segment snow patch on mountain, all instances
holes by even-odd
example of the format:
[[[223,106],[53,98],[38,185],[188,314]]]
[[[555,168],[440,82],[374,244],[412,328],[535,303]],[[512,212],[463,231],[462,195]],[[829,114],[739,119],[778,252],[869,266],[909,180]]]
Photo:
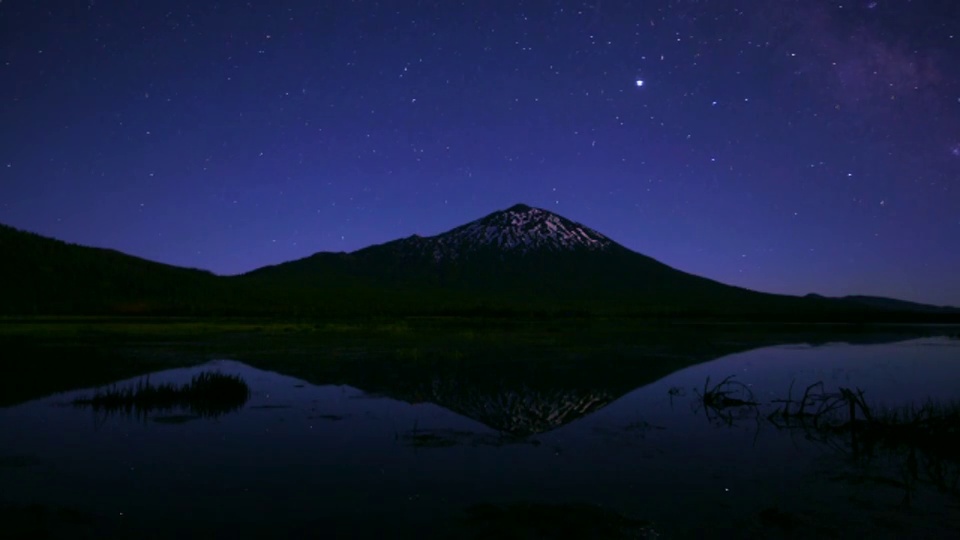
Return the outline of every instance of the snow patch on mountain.
[[[417,243],[421,249],[431,250],[434,260],[456,259],[470,252],[494,248],[508,253],[526,253],[534,251],[566,251],[581,250],[598,251],[605,250],[615,245],[613,241],[592,229],[545,210],[524,205],[516,205],[506,210],[500,211],[442,234],[431,237],[414,236],[410,240]]]

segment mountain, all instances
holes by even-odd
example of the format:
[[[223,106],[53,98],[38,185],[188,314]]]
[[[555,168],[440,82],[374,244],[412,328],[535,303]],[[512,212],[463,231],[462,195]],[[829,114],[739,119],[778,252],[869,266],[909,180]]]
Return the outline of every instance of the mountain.
[[[623,246],[591,228],[545,210],[517,204],[433,237],[415,235],[348,253],[321,252],[305,258],[255,270],[239,276],[217,276],[205,271],[170,266],[108,250],[77,246],[0,225],[0,250],[5,256],[0,272],[5,299],[0,314],[227,314],[280,316],[584,314],[728,319],[833,320],[912,320],[920,315],[931,321],[957,316],[960,311],[873,297],[826,298],[814,295],[803,297],[762,293],[728,285],[680,271]]]
[[[416,235],[348,253],[321,253],[299,260],[255,270],[241,277],[246,282],[274,288],[275,298],[313,298],[317,306],[340,306],[349,301],[354,309],[423,314],[509,312],[609,313],[662,316],[758,316],[762,314],[816,319],[825,315],[852,315],[869,311],[867,307],[830,299],[814,299],[768,294],[735,287],[677,270],[646,256],[632,251],[592,229],[545,210],[519,204],[429,238]]]

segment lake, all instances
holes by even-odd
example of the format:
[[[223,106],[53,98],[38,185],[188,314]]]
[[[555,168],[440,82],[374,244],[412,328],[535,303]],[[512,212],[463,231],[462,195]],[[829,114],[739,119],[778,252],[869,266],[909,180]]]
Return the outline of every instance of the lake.
[[[857,439],[856,433],[812,424],[848,414],[844,405],[817,418],[772,415],[788,396],[799,401],[808,386],[821,380],[819,407],[843,388],[860,389],[874,416],[889,408],[960,400],[960,341],[939,336],[901,341],[775,345],[739,352],[652,376],[589,377],[614,367],[597,362],[565,377],[525,368],[523,356],[496,363],[481,379],[468,369],[423,370],[379,379],[360,373],[356,385],[308,380],[271,370],[268,362],[250,364],[227,359],[149,374],[149,382],[182,384],[203,371],[241,376],[250,387],[249,399],[236,411],[213,415],[177,408],[127,414],[71,404],[94,389],[74,390],[0,409],[0,514],[21,533],[45,533],[57,538],[150,537],[549,538],[566,534],[589,538],[844,538],[854,534],[882,538],[947,538],[960,529],[960,453],[929,455],[921,448]],[[114,383],[120,389],[144,380],[139,377]]]

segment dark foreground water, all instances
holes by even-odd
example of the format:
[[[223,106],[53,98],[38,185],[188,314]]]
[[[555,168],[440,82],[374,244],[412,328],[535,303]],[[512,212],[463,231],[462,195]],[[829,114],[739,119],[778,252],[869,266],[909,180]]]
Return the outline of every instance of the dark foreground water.
[[[150,382],[184,382],[203,370],[241,375],[251,387],[251,398],[239,411],[211,417],[184,410],[150,411],[132,415],[97,411],[68,404],[91,390],[62,394],[0,410],[0,503],[5,523],[15,523],[17,534],[42,532],[57,537],[264,537],[387,538],[401,537],[512,538],[590,537],[601,538],[846,538],[856,534],[882,538],[952,538],[960,531],[960,499],[957,495],[958,462],[906,447],[854,449],[848,433],[833,434],[797,425],[780,427],[768,417],[793,384],[792,397],[799,398],[807,384],[822,380],[826,391],[859,387],[874,408],[960,399],[960,340],[927,338],[883,345],[777,346],[731,355],[684,369],[629,392],[506,383],[479,387],[449,378],[424,379],[391,397],[348,386],[321,386],[228,360],[150,375]],[[758,406],[705,407],[697,392],[731,375],[749,387]]]

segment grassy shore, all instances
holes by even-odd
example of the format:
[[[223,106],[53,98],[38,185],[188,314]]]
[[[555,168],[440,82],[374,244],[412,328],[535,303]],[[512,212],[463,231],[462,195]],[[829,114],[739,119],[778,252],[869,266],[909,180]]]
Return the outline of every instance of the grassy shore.
[[[688,322],[590,318],[532,319],[450,317],[364,318],[334,320],[291,320],[228,318],[39,317],[0,319],[0,407],[62,391],[97,386],[163,369],[195,365],[212,359],[229,358],[313,381],[347,381],[361,371],[371,377],[400,377],[411,370],[424,372],[456,365],[480,372],[523,360],[533,373],[539,365],[566,367],[575,372],[589,366],[603,366],[609,373],[637,369],[637,363],[657,374],[731,353],[779,343],[883,342],[927,335],[949,335],[958,332],[955,327],[879,325],[701,324]]]

